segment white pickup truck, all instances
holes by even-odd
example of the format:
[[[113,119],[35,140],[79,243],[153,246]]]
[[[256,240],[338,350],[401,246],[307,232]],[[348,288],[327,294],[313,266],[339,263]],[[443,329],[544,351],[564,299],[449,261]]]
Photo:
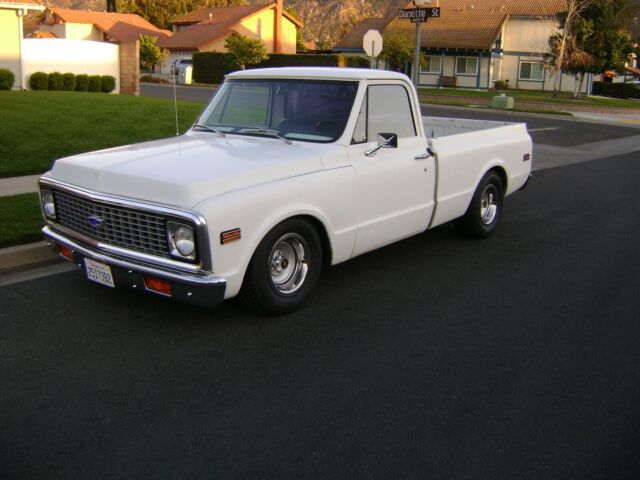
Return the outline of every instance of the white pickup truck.
[[[192,128],[182,136],[94,152],[61,159],[40,180],[42,210],[46,223],[42,231],[62,256],[82,267],[88,279],[112,287],[129,287],[204,306],[212,306],[237,295],[255,309],[274,314],[289,312],[303,304],[317,284],[321,269],[453,220],[462,234],[485,239],[498,227],[504,198],[522,188],[530,178],[532,143],[524,124],[422,117],[416,92],[406,75],[378,70],[326,68],[281,68],[237,72],[230,74]]]

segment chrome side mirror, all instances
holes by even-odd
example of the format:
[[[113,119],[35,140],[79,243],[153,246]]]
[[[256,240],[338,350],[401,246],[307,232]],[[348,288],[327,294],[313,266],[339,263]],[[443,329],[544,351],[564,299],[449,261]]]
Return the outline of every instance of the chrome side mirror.
[[[379,133],[377,136],[377,141],[378,145],[375,148],[365,151],[365,155],[369,157],[374,156],[376,152],[382,148],[398,148],[398,138],[397,134],[393,133]]]

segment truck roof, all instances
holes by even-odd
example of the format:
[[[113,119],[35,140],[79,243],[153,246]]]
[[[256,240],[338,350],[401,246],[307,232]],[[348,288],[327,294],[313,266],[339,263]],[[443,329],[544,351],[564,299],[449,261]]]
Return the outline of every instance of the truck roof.
[[[241,71],[236,71],[226,76],[230,79],[251,78],[290,78],[313,79],[348,80],[358,81],[361,80],[409,80],[407,76],[401,73],[383,70],[356,68],[316,67],[283,67],[279,68],[252,69]]]

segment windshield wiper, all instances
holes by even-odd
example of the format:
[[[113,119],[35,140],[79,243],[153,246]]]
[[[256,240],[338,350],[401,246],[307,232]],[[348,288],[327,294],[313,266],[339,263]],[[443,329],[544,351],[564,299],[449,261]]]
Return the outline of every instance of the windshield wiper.
[[[293,142],[283,136],[280,131],[270,129],[260,128],[244,128],[237,133],[244,133],[264,135],[270,136],[282,140],[287,144],[292,146]]]
[[[225,133],[217,129],[208,126],[203,124],[201,124],[195,123],[192,128],[195,127],[203,129],[207,131],[209,131],[218,135],[221,137],[226,137]]]

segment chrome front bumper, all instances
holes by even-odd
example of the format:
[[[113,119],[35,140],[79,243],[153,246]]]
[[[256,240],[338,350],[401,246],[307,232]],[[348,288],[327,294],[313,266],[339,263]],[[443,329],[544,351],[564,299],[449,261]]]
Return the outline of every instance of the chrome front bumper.
[[[188,303],[200,306],[209,307],[217,306],[223,301],[226,288],[226,280],[221,277],[205,273],[199,274],[136,261],[127,258],[105,253],[59,233],[47,225],[41,230],[45,237],[54,244],[61,245],[71,249],[74,263],[80,267],[84,267],[84,258],[107,264],[111,269],[113,278],[116,287],[127,287],[166,296],[145,288],[144,277],[151,277],[167,281],[171,284],[172,290],[171,298]]]

